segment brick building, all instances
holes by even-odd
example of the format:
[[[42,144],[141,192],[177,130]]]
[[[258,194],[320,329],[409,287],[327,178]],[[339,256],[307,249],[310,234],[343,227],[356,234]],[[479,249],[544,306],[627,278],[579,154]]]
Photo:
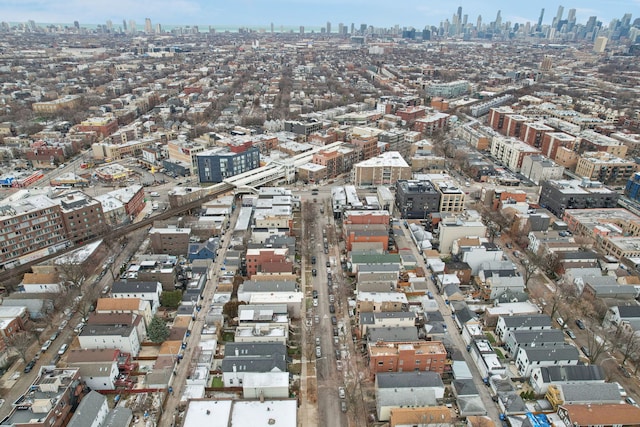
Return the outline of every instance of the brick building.
[[[158,254],[165,254],[178,256],[187,254],[191,229],[187,228],[152,228],[149,232],[150,242],[153,253]]]
[[[436,341],[418,341],[414,342],[393,342],[395,343],[384,342],[368,343],[369,364],[370,372],[374,375],[379,372],[396,372],[429,371],[435,372],[443,374],[447,365],[447,352],[443,343]]]
[[[246,261],[247,275],[249,278],[259,272],[268,273],[291,273],[293,270],[293,263],[290,258],[288,248],[261,248],[259,249],[248,249],[246,255]]]
[[[80,132],[94,132],[100,136],[104,138],[112,134],[118,130],[118,123],[116,119],[111,117],[92,117],[82,122],[76,126],[76,130]]]

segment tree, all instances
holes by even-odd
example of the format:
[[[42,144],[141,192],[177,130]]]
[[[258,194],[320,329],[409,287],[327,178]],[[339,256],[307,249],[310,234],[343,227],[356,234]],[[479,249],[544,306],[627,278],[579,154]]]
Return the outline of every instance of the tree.
[[[170,331],[165,321],[156,316],[155,315],[148,327],[147,334],[150,341],[154,343],[161,343],[165,341],[169,337]]]
[[[591,364],[595,363],[598,359],[607,349],[607,345],[606,340],[598,336],[594,330],[593,325],[589,324],[586,329],[587,343],[586,347],[590,353],[588,357]]]
[[[25,363],[27,358],[27,353],[29,349],[33,343],[33,339],[32,335],[28,332],[19,332],[5,339],[8,341],[6,343],[9,348],[13,349]]]
[[[538,264],[531,260],[537,258],[538,256],[534,254],[530,251],[526,251],[527,256],[522,259],[522,275],[524,282],[525,289],[527,287],[529,282],[534,275],[538,269]]]
[[[79,260],[77,255],[72,255],[67,256],[56,264],[60,277],[64,284],[63,288],[70,287],[80,288],[84,281],[87,274],[87,269],[84,263]]]
[[[625,330],[622,334],[618,343],[617,347],[621,349],[623,353],[623,359],[621,364],[624,364],[629,357],[640,349],[640,338],[637,333],[633,330]]]
[[[226,317],[229,322],[238,317],[238,307],[247,303],[236,299],[232,299],[226,303],[223,307],[223,313]]]
[[[173,291],[163,291],[160,298],[161,305],[166,308],[175,309],[179,306],[182,299],[182,290],[175,290]]]

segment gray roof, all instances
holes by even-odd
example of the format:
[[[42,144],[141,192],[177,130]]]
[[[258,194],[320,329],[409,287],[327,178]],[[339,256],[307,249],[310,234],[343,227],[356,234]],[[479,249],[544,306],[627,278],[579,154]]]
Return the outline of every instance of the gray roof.
[[[456,400],[458,406],[460,410],[460,416],[484,415],[488,411],[486,411],[484,403],[480,396],[459,396]]]
[[[429,390],[423,390],[419,393],[413,392],[409,389],[403,388],[385,388],[383,389],[378,389],[376,395],[376,403],[378,407],[388,406],[395,407],[413,407],[436,406],[437,402],[435,391]]]
[[[636,318],[640,318],[640,305],[630,305],[628,306],[617,306],[619,314],[622,319]]]
[[[113,283],[111,290],[111,293],[125,293],[129,292],[148,293],[153,293],[158,291],[159,286],[161,290],[161,285],[159,285],[159,282],[153,281],[118,281]]]
[[[239,290],[239,292],[295,292],[297,288],[297,285],[295,281],[281,280],[283,281],[270,281],[272,280],[259,281],[247,280],[240,285],[242,291]]]
[[[111,410],[108,414],[103,427],[114,427],[129,426],[131,423],[133,417],[131,409],[122,406],[118,406]]]
[[[418,341],[418,332],[416,327],[367,327],[368,341],[371,342],[384,341],[391,342],[395,342]]]
[[[130,325],[111,325],[89,324],[80,334],[80,336],[116,336],[129,337],[136,326]]]
[[[505,414],[523,414],[529,411],[526,405],[521,397],[515,392],[508,392],[510,393],[499,394],[499,398],[505,408]]]
[[[371,272],[397,272],[399,269],[399,264],[363,264],[358,266],[358,272],[362,273]]]
[[[558,365],[556,366],[552,366],[540,367],[541,374],[545,383],[556,382],[585,381],[605,381],[605,374],[603,368],[598,365]]]
[[[83,427],[92,425],[101,409],[101,408],[106,402],[106,397],[99,393],[92,390],[80,402],[74,414],[67,425],[69,427]]]
[[[603,403],[607,402],[616,403],[622,400],[618,385],[614,383],[591,383],[587,386],[583,383],[579,383],[577,384],[563,384],[561,387],[565,403],[569,404],[574,403]]]
[[[532,347],[520,348],[520,351],[525,351],[529,362],[544,361],[571,361],[579,359],[579,354],[577,349],[572,344],[560,347],[556,346],[552,347]]]
[[[477,318],[477,314],[470,309],[465,301],[452,301],[451,305],[459,322],[463,324],[469,321]]]
[[[287,372],[287,354],[285,345],[278,343],[228,343],[225,347],[225,355],[221,365],[222,372],[232,372],[234,368],[239,372],[269,372],[275,370],[283,372]]]
[[[548,315],[544,314],[526,314],[524,315],[501,316],[503,319],[505,324],[508,329],[524,327],[551,327],[552,323],[551,319]]]
[[[376,378],[378,389],[389,388],[409,388],[434,387],[444,387],[441,377],[438,373],[429,371],[420,371],[416,372],[382,372],[376,374]]]
[[[562,331],[558,329],[547,329],[543,330],[514,330],[509,332],[518,344],[543,343],[560,343],[564,342],[564,335]]]
[[[451,384],[454,390],[456,396],[471,396],[480,395],[476,386],[473,379],[459,379],[458,380],[454,380]]]
[[[374,324],[374,313],[370,312],[364,312],[360,313],[360,324],[363,325],[370,325]]]

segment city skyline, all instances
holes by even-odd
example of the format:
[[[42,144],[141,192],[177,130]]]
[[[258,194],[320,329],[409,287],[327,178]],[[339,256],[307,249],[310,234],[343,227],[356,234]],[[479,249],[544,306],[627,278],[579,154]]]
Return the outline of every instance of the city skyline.
[[[244,26],[269,28],[272,23],[277,27],[302,25],[312,27],[323,27],[329,20],[337,30],[338,23],[361,25],[365,24],[377,27],[413,27],[419,29],[429,26],[437,26],[444,20],[451,21],[458,8],[462,8],[461,18],[467,16],[468,22],[475,23],[480,14],[484,23],[494,21],[500,10],[502,22],[522,23],[538,23],[541,9],[545,9],[543,24],[551,24],[556,16],[559,6],[563,7],[565,20],[570,9],[575,9],[576,22],[585,23],[590,16],[595,16],[607,26],[612,19],[619,19],[626,13],[631,13],[634,20],[640,15],[640,0],[604,0],[564,1],[545,1],[515,5],[505,0],[488,0],[479,5],[477,1],[462,0],[455,3],[432,5],[403,0],[393,3],[380,0],[351,0],[345,3],[337,0],[248,0],[215,5],[203,0],[161,0],[155,1],[143,0],[133,3],[122,0],[114,0],[109,3],[93,1],[94,5],[87,7],[87,0],[34,0],[23,2],[12,0],[0,0],[4,21],[21,23],[31,20],[41,23],[70,24],[77,20],[82,25],[104,24],[108,19],[116,23],[132,20],[142,24],[147,17],[156,25]]]

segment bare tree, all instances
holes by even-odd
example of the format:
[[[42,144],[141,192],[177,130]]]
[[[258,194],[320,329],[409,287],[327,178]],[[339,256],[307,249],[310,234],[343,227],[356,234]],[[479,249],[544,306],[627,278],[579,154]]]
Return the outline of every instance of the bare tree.
[[[603,353],[607,351],[607,344],[605,339],[597,335],[592,325],[590,323],[586,329],[587,343],[586,347],[589,352],[588,356],[590,363],[595,363]]]
[[[80,289],[87,275],[87,267],[84,262],[80,261],[77,256],[70,256],[65,258],[62,262],[55,264],[60,274],[60,277],[63,282],[63,287],[77,288]]]
[[[29,349],[33,343],[33,339],[32,335],[28,332],[24,331],[25,332],[19,332],[6,339],[7,341],[6,343],[8,347],[14,350],[23,361],[23,362],[27,362],[27,353]]]
[[[617,342],[617,347],[621,349],[623,354],[623,359],[621,363],[624,364],[629,357],[640,349],[640,338],[635,330],[625,330],[620,338]]]

